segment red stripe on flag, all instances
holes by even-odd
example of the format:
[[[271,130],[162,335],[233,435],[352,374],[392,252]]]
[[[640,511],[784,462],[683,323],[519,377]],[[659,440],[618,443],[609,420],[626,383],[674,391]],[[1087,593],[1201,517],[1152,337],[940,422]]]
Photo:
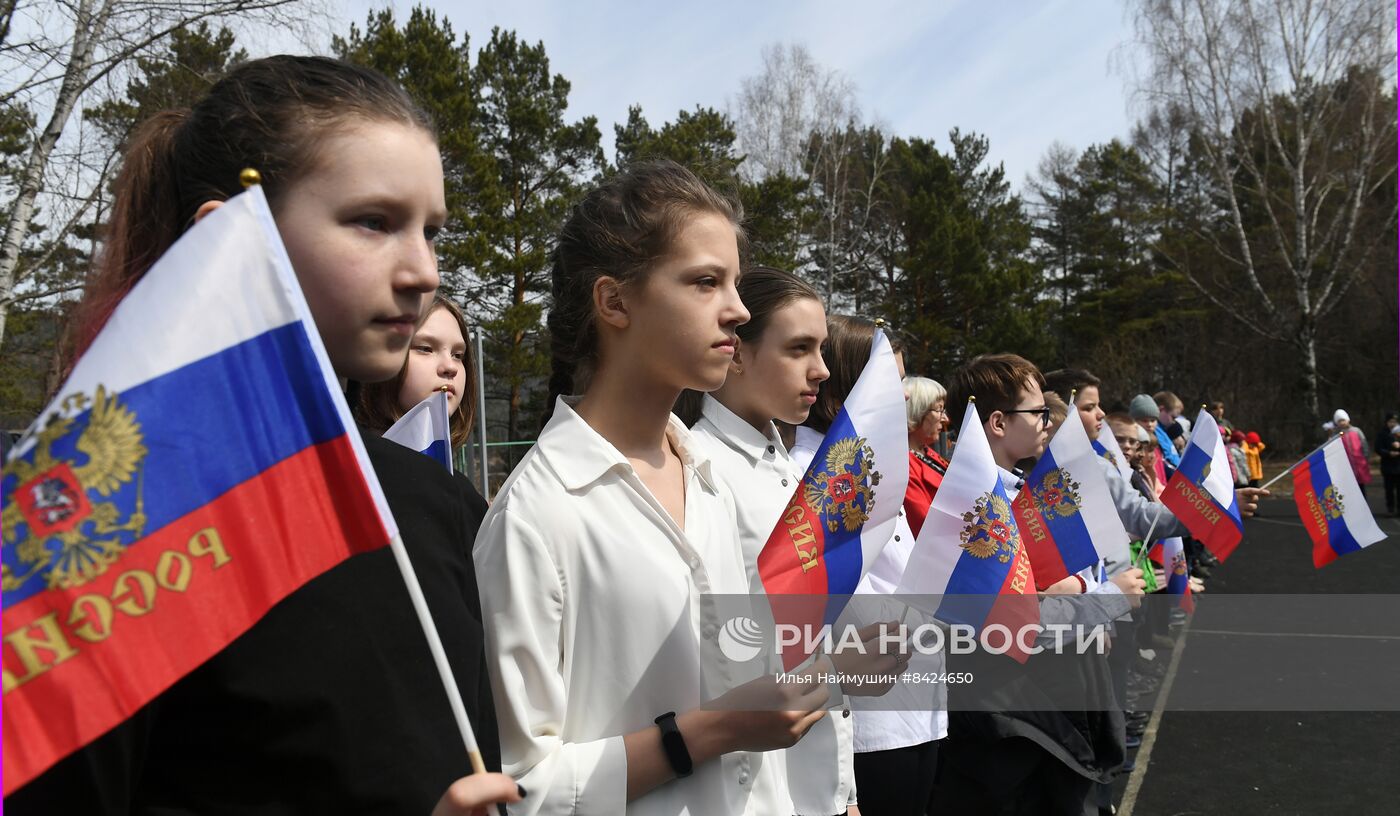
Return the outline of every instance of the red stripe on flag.
[[[1303,525],[1313,542],[1313,559],[1315,568],[1320,568],[1337,559],[1338,555],[1330,545],[1330,537],[1324,509],[1316,493],[1311,472],[1311,464],[1306,460],[1295,468],[1292,478],[1295,504]]]
[[[1177,471],[1169,481],[1160,499],[1214,555],[1223,562],[1236,549],[1242,537],[1242,532],[1228,512],[1217,504],[1214,499]]]
[[[1028,485],[1022,487],[1013,500],[1013,511],[1020,533],[1020,539],[1029,557],[1038,589],[1043,589],[1069,576],[1068,568],[1044,517],[1035,506]]]
[[[1004,583],[985,623],[1005,625],[1012,635],[1012,641],[1006,654],[1024,665],[1030,654],[1021,647],[1021,634],[1023,629],[1039,623],[1039,601],[1036,592],[1036,574],[1023,546],[1017,549]],[[1026,646],[1034,647],[1034,639],[1028,632]]]
[[[45,591],[3,612],[4,648],[3,788],[6,795],[127,718],[254,625],[276,602],[352,554],[385,545],[388,540],[348,437],[341,437],[303,450],[130,546],[104,574],[79,588]]]
[[[809,656],[803,645],[809,632],[813,634],[824,622],[828,589],[828,578],[825,563],[825,538],[819,514],[806,502],[803,488],[800,483],[793,499],[782,515],[757,559],[757,568],[765,590],[769,597],[775,625],[797,625],[804,635],[797,645],[784,647],[782,656],[785,670],[791,670]]]

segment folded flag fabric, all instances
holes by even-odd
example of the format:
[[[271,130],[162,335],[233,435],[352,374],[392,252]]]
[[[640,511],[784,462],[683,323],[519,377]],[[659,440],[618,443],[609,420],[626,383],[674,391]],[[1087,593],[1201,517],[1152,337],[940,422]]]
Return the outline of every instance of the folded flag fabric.
[[[1321,568],[1343,555],[1358,551],[1386,537],[1377,524],[1356,479],[1341,437],[1333,439],[1296,466],[1293,471],[1294,499],[1302,522],[1313,542],[1313,559],[1316,568]]]
[[[1239,544],[1243,533],[1243,524],[1237,504],[1227,451],[1214,418],[1202,408],[1199,414],[1177,470],[1168,481],[1160,499],[1187,527],[1193,536],[1203,542],[1218,559],[1224,561]]]
[[[1097,454],[1105,458],[1116,467],[1125,481],[1131,481],[1132,470],[1108,422],[1102,422],[1097,436],[1092,442],[1093,448]]]
[[[424,454],[438,461],[451,473],[453,472],[450,420],[447,392],[436,391],[408,411],[384,433],[384,438]]]
[[[975,405],[969,405],[947,473],[917,538],[899,587],[903,600],[949,624],[965,624],[979,631],[997,623],[1013,633],[1040,621],[1035,577],[1013,514],[1012,500],[1003,484]],[[1017,643],[1007,653],[1023,663],[1029,655]]]
[[[266,611],[304,583],[355,553],[386,545],[397,531],[287,258],[260,187],[232,199],[190,229],[129,292],[47,409],[17,444],[0,476],[3,505],[3,787],[6,795],[131,715],[251,627]]]
[[[838,619],[847,598],[855,589],[893,535],[908,485],[908,453],[903,389],[888,339],[877,329],[868,362],[826,434],[804,476],[757,559],[758,573],[767,594],[773,597],[774,624],[799,626],[799,631],[815,632]],[[809,656],[804,646],[814,639],[803,637],[800,644],[783,649],[784,669],[794,668]],[[812,595],[808,603],[785,596]]]
[[[1102,469],[1082,423],[1072,418],[1060,425],[1045,451],[1031,470],[1013,502],[1014,515],[1039,588],[1043,589],[1083,569],[1097,564],[1110,554],[1120,550],[1128,535],[1119,517]]]
[[[1194,611],[1194,598],[1190,588],[1188,566],[1184,548],[1184,540],[1180,537],[1164,538],[1155,543],[1150,553],[1151,558],[1162,564],[1166,579],[1166,584],[1163,591],[1170,595],[1179,596],[1178,605],[1188,612]]]

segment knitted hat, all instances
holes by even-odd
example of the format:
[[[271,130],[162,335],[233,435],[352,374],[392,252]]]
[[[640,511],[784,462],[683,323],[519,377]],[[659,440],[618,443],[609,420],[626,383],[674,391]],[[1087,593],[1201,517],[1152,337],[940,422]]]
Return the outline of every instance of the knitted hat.
[[[1132,399],[1129,406],[1129,413],[1132,418],[1136,420],[1145,419],[1155,419],[1159,418],[1159,410],[1153,398],[1145,394],[1139,394]]]
[[[1230,442],[1237,444],[1245,443],[1243,442],[1247,441],[1246,433],[1237,430],[1230,434]]]
[[[1339,409],[1333,414],[1333,423],[1339,423],[1342,421],[1349,421],[1349,415],[1345,410]]]
[[[1138,440],[1140,444],[1146,444],[1150,442],[1151,438],[1145,429],[1139,425],[1136,429]]]
[[[1260,436],[1257,432],[1251,431],[1245,435],[1249,444],[1254,445],[1261,444],[1262,440]]]

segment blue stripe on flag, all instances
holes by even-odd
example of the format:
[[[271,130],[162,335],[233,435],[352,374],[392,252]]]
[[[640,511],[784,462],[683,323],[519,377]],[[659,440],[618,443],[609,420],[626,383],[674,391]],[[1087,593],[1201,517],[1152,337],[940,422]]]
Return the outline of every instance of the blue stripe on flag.
[[[1345,517],[1341,515],[1334,518],[1327,512],[1323,494],[1327,488],[1336,486],[1325,461],[1325,450],[1320,450],[1309,457],[1310,475],[1317,500],[1324,503],[1323,514],[1326,519],[1328,530],[1328,545],[1339,555],[1349,554],[1362,548],[1345,523]]]
[[[1062,516],[1057,513],[1042,514],[1069,573],[1074,573],[1099,561],[1100,557],[1094,546],[1092,537],[1083,519],[1081,510],[1076,506],[1076,512],[1069,516]],[[1037,487],[1046,474],[1058,467],[1048,446],[1028,478],[1033,498]]]
[[[447,442],[438,438],[432,442],[429,447],[421,452],[442,464],[446,469],[450,464],[450,450]]]
[[[853,531],[847,531],[839,513],[822,513],[823,534],[825,538],[823,557],[827,573],[828,595],[844,595],[853,593],[859,582],[864,562],[861,535],[863,527]],[[838,413],[815,454],[809,469],[819,472],[826,470],[830,443],[844,439],[853,439],[858,436],[844,406]],[[835,532],[826,524],[829,520],[836,522]],[[902,497],[896,497],[894,501],[902,501]]]
[[[1189,444],[1183,454],[1181,462],[1176,469],[1193,484],[1200,486],[1205,479],[1205,471],[1212,461],[1212,456],[1197,445]]]
[[[104,497],[88,491],[92,503],[114,502],[124,519],[135,509],[138,487],[146,520],[142,535],[147,536],[309,446],[327,441],[345,433],[302,323],[293,322],[118,393],[119,403],[133,413],[148,452],[134,478]],[[71,430],[52,444],[50,454],[79,468],[89,461],[89,455],[76,447],[91,419],[90,410],[75,416]],[[47,588],[37,570],[33,577],[3,595],[6,608]],[[30,566],[19,561],[15,546],[3,547],[3,563],[18,576],[30,572]],[[18,479],[8,473],[0,484],[0,492],[9,498],[18,485]],[[133,533],[116,536],[122,547],[135,542]],[[37,446],[19,459],[33,460]],[[54,540],[48,548],[56,553],[60,545]]]
[[[936,617],[948,623],[963,623],[980,629],[991,612],[1015,560],[1003,564],[996,557],[978,558],[963,549],[949,577]],[[1010,500],[999,478],[995,477],[991,492],[1004,500],[1010,509]],[[1008,512],[1006,521],[1015,532],[1016,526],[1014,517]]]

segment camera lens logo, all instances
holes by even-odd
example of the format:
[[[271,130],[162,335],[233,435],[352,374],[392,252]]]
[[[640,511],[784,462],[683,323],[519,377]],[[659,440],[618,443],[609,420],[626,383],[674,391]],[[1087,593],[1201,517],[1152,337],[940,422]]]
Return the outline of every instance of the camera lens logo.
[[[747,662],[758,656],[762,649],[763,639],[761,626],[749,617],[737,616],[729,620],[721,629],[718,635],[718,643],[720,650],[726,658],[736,662]]]

